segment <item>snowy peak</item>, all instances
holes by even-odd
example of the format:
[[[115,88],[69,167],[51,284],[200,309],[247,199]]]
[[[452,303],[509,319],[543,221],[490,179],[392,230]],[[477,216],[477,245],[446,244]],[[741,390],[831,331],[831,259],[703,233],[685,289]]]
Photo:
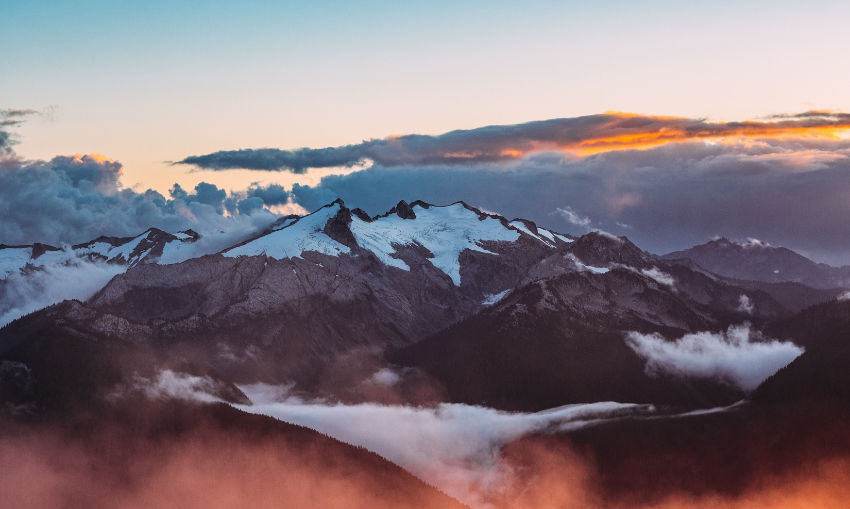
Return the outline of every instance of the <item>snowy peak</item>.
[[[394,214],[403,219],[416,219],[416,215],[411,205],[409,205],[406,201],[402,200],[398,202],[398,204],[381,217],[393,215]],[[414,202],[421,206],[429,206],[423,202],[422,202]]]
[[[629,266],[640,269],[649,267],[652,263],[652,257],[644,252],[625,237],[617,237],[604,232],[594,231],[577,238],[570,247],[570,251],[584,263],[594,266],[606,266],[613,263]]]
[[[0,245],[0,279],[4,279],[29,267],[42,267],[50,265],[64,265],[76,260],[83,260],[121,265],[129,267],[144,263],[171,263],[191,257],[191,250],[187,247],[201,237],[194,230],[186,230],[173,235],[156,228],[151,228],[134,237],[117,237],[101,236],[89,242],[61,248],[39,243],[28,246],[8,246]]]
[[[534,222],[523,219],[515,219],[508,224],[512,227],[546,245],[551,247],[555,247],[560,243],[571,243],[575,240],[565,235],[558,234],[537,226]]]
[[[342,211],[345,205],[339,201],[335,201],[306,216],[295,218],[278,229],[223,251],[222,255],[227,257],[250,256],[266,256],[277,259],[294,258],[300,258],[305,251],[313,251],[332,256],[351,252],[349,247],[335,240],[325,232],[326,225]]]
[[[164,254],[173,255],[175,245],[194,242],[201,236],[192,230],[186,230],[174,235],[156,228],[150,228],[141,234],[134,237],[123,238],[107,237],[100,237],[86,244],[80,244],[72,247],[73,251],[94,261],[103,261],[130,266],[134,266],[143,263],[155,263],[160,261]]]
[[[368,222],[354,215],[349,227],[358,245],[374,254],[385,264],[404,270],[410,270],[408,264],[399,258],[397,247],[417,245],[425,248],[432,256],[428,259],[434,266],[448,275],[456,285],[460,285],[460,253],[466,249],[496,255],[482,246],[482,242],[515,242],[520,236],[519,232],[508,227],[495,217],[484,215],[460,203],[440,207],[417,203],[409,207],[396,207],[396,212],[376,218]]]
[[[270,231],[252,240],[224,251],[223,256],[266,256],[277,259],[300,258],[304,252],[312,251],[331,256],[367,250],[385,265],[409,272],[411,268],[400,253],[409,247],[423,248],[427,262],[447,275],[456,286],[461,284],[461,253],[467,250],[497,256],[493,243],[516,243],[522,239],[534,245],[554,249],[574,241],[569,237],[537,227],[533,222],[522,220],[509,221],[498,215],[486,213],[463,202],[442,206],[416,201],[410,204],[402,200],[385,214],[370,217],[360,209],[350,209],[339,199],[307,216],[286,218]]]

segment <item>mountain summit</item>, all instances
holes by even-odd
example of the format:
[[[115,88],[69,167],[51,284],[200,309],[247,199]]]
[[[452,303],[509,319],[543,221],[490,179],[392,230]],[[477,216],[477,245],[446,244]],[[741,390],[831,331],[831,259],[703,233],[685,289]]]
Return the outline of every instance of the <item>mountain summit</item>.
[[[775,247],[756,239],[749,239],[745,242],[735,242],[725,238],[719,238],[698,246],[664,255],[666,260],[689,258],[706,269],[720,275],[737,279],[775,283],[782,282],[795,282],[822,289],[850,287],[850,266],[834,267],[813,261],[789,249],[782,247]]]

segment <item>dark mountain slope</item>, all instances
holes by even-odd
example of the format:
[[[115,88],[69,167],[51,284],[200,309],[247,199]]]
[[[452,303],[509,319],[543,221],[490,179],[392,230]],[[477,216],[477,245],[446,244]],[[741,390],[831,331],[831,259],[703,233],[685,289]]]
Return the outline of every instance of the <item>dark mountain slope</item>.
[[[403,365],[421,368],[443,383],[453,400],[510,409],[537,410],[563,404],[606,400],[661,403],[703,407],[732,402],[743,396],[739,391],[714,382],[651,377],[646,374],[643,361],[624,342],[625,331],[657,332],[674,339],[690,331],[723,329],[730,324],[750,320],[764,320],[783,315],[782,308],[766,294],[733,287],[678,265],[660,264],[647,272],[651,277],[629,266],[619,266],[607,272],[573,271],[535,281],[513,291],[493,306],[418,343],[392,352],[389,359]],[[747,295],[754,304],[753,314],[738,309],[740,295]],[[540,263],[549,269],[560,260],[546,259]],[[658,279],[672,278],[672,284],[660,283]]]
[[[603,498],[600,504],[633,507],[646,503],[657,503],[672,496],[684,497],[703,496],[716,506],[724,506],[724,501],[749,501],[752,507],[762,507],[754,502],[764,492],[763,505],[781,500],[793,507],[841,507],[843,497],[837,487],[850,481],[847,468],[850,463],[850,306],[848,301],[834,301],[810,308],[790,318],[777,321],[767,326],[767,333],[775,337],[791,338],[808,348],[805,353],[762,383],[746,403],[728,411],[677,418],[653,419],[624,419],[565,434],[541,435],[520,440],[506,448],[505,455],[514,468],[526,472],[528,483],[537,475],[542,475],[541,466],[527,457],[526,451],[535,446],[550,450],[566,447],[592,466],[593,487]],[[692,507],[696,502],[686,498],[684,504]]]
[[[194,508],[225,507],[426,508],[463,508],[461,504],[423,483],[399,467],[366,450],[344,444],[313,431],[260,416],[245,414],[223,404],[205,405],[175,400],[155,401],[131,398],[93,415],[79,414],[61,423],[40,421],[23,426],[9,425],[0,428],[0,468],[3,472],[3,505],[17,508],[68,507]]]
[[[821,263],[817,263],[789,249],[782,247],[775,247],[756,241],[741,243],[734,242],[721,238],[689,249],[666,254],[661,258],[672,259],[688,258],[710,271],[723,276],[738,279],[776,283],[781,282],[797,282],[816,288],[826,289],[850,287],[850,267],[834,267]]]

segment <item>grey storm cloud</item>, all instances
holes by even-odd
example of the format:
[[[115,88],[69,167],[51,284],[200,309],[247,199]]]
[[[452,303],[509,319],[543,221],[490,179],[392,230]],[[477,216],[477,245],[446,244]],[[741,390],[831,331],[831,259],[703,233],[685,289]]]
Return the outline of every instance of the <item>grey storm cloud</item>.
[[[230,231],[236,236],[248,234],[271,223],[276,216],[263,206],[281,203],[281,186],[253,187],[250,196],[243,192],[229,194],[213,184],[201,182],[190,193],[176,184],[171,190],[169,199],[152,189],[140,192],[120,186],[122,166],[119,162],[92,155],[56,156],[48,161],[23,161],[13,158],[3,159],[0,170],[0,244],[19,245],[40,242],[55,245],[70,244],[88,241],[101,235],[133,236],[152,226],[173,232],[191,228],[204,235],[209,232],[219,236]],[[269,196],[270,204],[264,201],[263,196]],[[225,214],[228,203],[231,209]]]
[[[0,127],[17,126],[24,122],[27,117],[38,114],[38,111],[31,109],[0,109]]]
[[[264,187],[256,185],[250,186],[246,193],[248,197],[255,198],[260,198],[265,205],[281,205],[286,204],[289,200],[289,192],[284,189],[280,184],[271,184]]]
[[[512,125],[496,125],[467,130],[457,130],[434,136],[414,134],[365,141],[361,143],[337,147],[286,149],[271,148],[224,150],[204,155],[189,156],[173,164],[184,164],[212,170],[243,169],[285,171],[303,173],[309,168],[349,167],[370,161],[383,167],[452,164],[476,164],[488,162],[512,161],[530,153],[549,150],[571,150],[584,153],[665,143],[701,140],[732,136],[761,137],[779,136],[802,131],[850,127],[850,114],[812,111],[795,115],[775,116],[763,121],[727,122],[712,122],[702,119],[611,113],[537,121]]]
[[[12,146],[15,142],[11,134],[7,129],[21,124],[31,115],[37,114],[37,110],[25,109],[0,109],[0,169],[6,158],[11,158],[15,155],[12,150]]]
[[[266,186],[253,185],[246,191],[228,192],[211,183],[201,182],[189,192],[176,183],[166,197],[154,190],[138,191],[123,187],[120,181],[123,169],[122,163],[97,155],[83,155],[57,156],[49,160],[25,160],[15,153],[12,129],[33,116],[51,116],[52,107],[42,111],[27,109],[0,109],[0,244],[20,245],[38,242],[57,245],[85,242],[101,235],[134,236],[151,227],[173,232],[191,228],[205,235],[198,244],[199,249],[210,252],[234,242],[271,223],[276,217],[267,207],[286,204],[289,193],[277,183]]]
[[[122,187],[119,182],[122,166],[119,162],[88,155],[58,156],[48,161],[22,162],[6,162],[6,167],[0,170],[0,216],[4,217],[0,225],[0,242],[8,244],[26,244],[37,242],[54,244],[83,242],[104,234],[120,236],[135,235],[152,226],[173,232],[192,227],[199,231],[228,229],[237,220],[223,215],[227,192],[211,184],[200,182],[193,192],[187,192],[177,185],[172,188],[170,200],[154,190],[139,192]],[[267,212],[265,220],[272,221],[273,215]]]
[[[9,133],[5,131],[0,130],[0,155],[2,155],[9,152],[12,141]]]

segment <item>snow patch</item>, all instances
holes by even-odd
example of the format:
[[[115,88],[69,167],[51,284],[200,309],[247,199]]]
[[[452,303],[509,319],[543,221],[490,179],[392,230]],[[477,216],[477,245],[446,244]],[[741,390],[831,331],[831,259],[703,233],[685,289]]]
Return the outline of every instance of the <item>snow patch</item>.
[[[290,217],[292,218],[287,218],[283,220],[280,224],[274,227],[274,230],[280,230],[285,228],[289,226],[298,220],[300,218],[294,217]]]
[[[734,242],[738,245],[744,248],[763,248],[772,246],[769,243],[756,238],[748,237],[745,241],[741,242]]]
[[[284,228],[274,231],[240,246],[235,247],[223,252],[223,256],[231,257],[246,256],[260,256],[264,255],[275,259],[298,258],[306,251],[312,251],[332,256],[338,256],[343,253],[350,253],[350,248],[332,239],[323,232],[324,227],[328,221],[339,212],[340,206],[337,202],[319,210],[307,216],[300,218]]]
[[[548,239],[550,242],[554,243],[555,241],[555,237],[553,233],[545,229],[538,227],[538,233]]]
[[[542,237],[537,234],[533,233],[527,226],[524,222],[516,220],[509,223],[509,225],[532,237],[537,240],[546,245],[550,247],[555,247],[553,243],[548,242]],[[555,239],[549,239],[553,241]],[[537,230],[540,231],[540,229]]]
[[[0,280],[4,279],[10,275],[19,271],[27,265],[31,260],[32,248],[27,247],[19,248],[11,248],[6,248],[0,249]]]
[[[484,299],[481,304],[487,306],[495,304],[502,300],[510,291],[510,288],[503,291],[495,294],[486,294]]]
[[[481,241],[516,241],[520,235],[518,231],[505,227],[499,220],[488,216],[481,220],[477,213],[458,203],[447,206],[433,206],[426,208],[418,204],[413,207],[416,219],[404,219],[394,214],[380,218],[368,223],[353,215],[349,226],[358,244],[362,247],[372,252],[385,264],[405,270],[409,270],[407,264],[396,257],[396,246],[420,245],[432,253],[431,264],[448,275],[457,287],[461,284],[459,256],[465,249],[496,255],[480,246]]]
[[[585,264],[579,260],[576,256],[570,253],[566,255],[566,258],[572,261],[580,271],[589,271],[598,274],[603,274],[609,272],[610,270],[609,268],[601,267],[590,266]]]
[[[77,250],[78,253],[85,254],[97,253],[103,256],[108,260],[118,260],[122,259],[129,265],[134,265],[141,261],[142,255],[131,259],[131,255],[141,242],[146,239],[150,232],[149,231],[141,234],[129,241],[116,246],[103,242],[94,243],[91,247],[85,247]]]

